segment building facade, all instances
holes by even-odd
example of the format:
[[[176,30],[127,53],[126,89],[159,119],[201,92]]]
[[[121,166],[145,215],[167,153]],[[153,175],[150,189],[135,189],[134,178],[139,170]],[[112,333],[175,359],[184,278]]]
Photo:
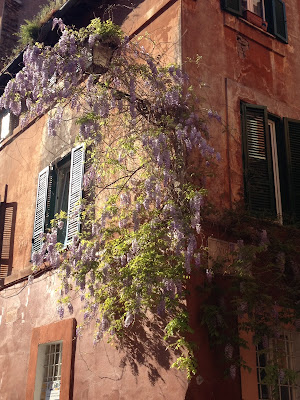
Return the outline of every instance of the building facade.
[[[87,329],[82,338],[76,338],[76,324],[82,322],[79,297],[74,299],[74,312],[61,320],[57,314],[57,302],[60,282],[56,273],[50,268],[34,275],[33,282],[27,282],[31,272],[32,239],[34,246],[47,221],[45,190],[53,170],[57,184],[54,195],[60,209],[68,212],[70,191],[78,182],[82,182],[84,153],[81,147],[74,147],[78,127],[71,118],[63,122],[56,137],[48,137],[47,115],[31,121],[23,129],[8,110],[1,112],[0,145],[0,400],[31,399],[105,399],[110,400],[149,399],[254,400],[271,399],[271,392],[263,380],[264,360],[257,355],[249,333],[249,349],[240,349],[242,357],[253,370],[239,369],[235,379],[224,378],[224,369],[210,345],[207,332],[201,324],[199,313],[201,301],[197,295],[197,283],[203,279],[195,274],[190,290],[189,303],[191,324],[194,328],[197,345],[198,374],[189,382],[184,372],[169,368],[176,358],[172,351],[165,348],[159,326],[135,335],[129,348],[116,348],[103,341],[94,348],[92,341],[92,328]],[[127,2],[121,2],[111,10],[114,19],[130,37],[147,33],[158,45],[155,49],[164,60],[182,65],[205,94],[204,103],[220,115],[222,123],[211,121],[210,142],[222,157],[213,180],[207,182],[209,198],[219,211],[240,207],[261,218],[272,219],[285,238],[288,234],[283,224],[297,224],[300,219],[300,92],[300,75],[298,59],[300,55],[300,5],[298,0],[163,0],[138,0],[129,6]],[[85,26],[95,16],[105,16],[111,2],[82,0],[70,0],[55,14],[70,25]],[[229,234],[220,234],[216,224],[207,230],[209,252],[219,254],[231,239]],[[293,369],[298,370],[300,338],[292,327],[284,338],[287,354],[293,361]],[[279,400],[294,400],[300,398],[300,391],[295,384],[279,384]],[[19,62],[16,58],[0,76],[2,91],[9,75],[17,73]],[[43,39],[51,44],[54,40],[50,26],[42,32]],[[4,8],[16,3],[22,13],[22,5],[15,1],[3,0]],[[197,55],[202,57],[200,63],[184,63]],[[24,3],[24,13],[32,9],[32,2]],[[295,242],[299,249],[298,230],[294,227]],[[66,235],[78,227],[67,227]],[[80,187],[74,202],[82,196]],[[5,11],[2,15],[2,28],[5,24]],[[6,31],[2,30],[1,40],[5,40]]]

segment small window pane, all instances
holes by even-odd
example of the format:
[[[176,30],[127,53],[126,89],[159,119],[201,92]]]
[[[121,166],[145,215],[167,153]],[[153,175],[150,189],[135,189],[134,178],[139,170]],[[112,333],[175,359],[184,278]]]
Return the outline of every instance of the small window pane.
[[[261,395],[262,393],[261,399],[269,399],[269,394],[267,385],[261,385]]]
[[[290,369],[295,370],[295,346],[294,342],[295,338],[295,333],[284,331],[279,338],[270,340],[269,344],[269,348],[263,351],[261,342],[257,347],[257,353],[256,357],[257,361],[257,370],[258,390],[259,400],[271,400],[272,389],[265,384],[264,380],[266,376],[265,368],[269,363],[273,364],[274,362],[283,370],[287,368]],[[281,400],[295,400],[295,396],[296,386],[292,384],[289,380],[281,380],[278,376],[278,387],[276,384],[276,399]]]
[[[44,374],[41,393],[41,399],[46,398],[50,399],[52,395],[56,397],[52,398],[58,398],[55,396],[59,396],[60,388],[61,365],[62,343],[53,343],[55,344],[50,344],[46,346],[45,353]]]
[[[0,116],[1,120],[1,128],[0,139],[4,139],[5,138],[9,135],[10,131],[10,113],[8,112],[1,117]]]
[[[263,17],[263,11],[262,0],[253,0],[253,12],[261,17]]]
[[[262,0],[243,0],[242,2],[243,8],[244,10],[248,10],[254,13],[262,18],[264,18],[264,1]]]
[[[289,388],[284,386],[281,386],[280,390],[281,392],[281,400],[292,400],[292,399],[289,394]]]

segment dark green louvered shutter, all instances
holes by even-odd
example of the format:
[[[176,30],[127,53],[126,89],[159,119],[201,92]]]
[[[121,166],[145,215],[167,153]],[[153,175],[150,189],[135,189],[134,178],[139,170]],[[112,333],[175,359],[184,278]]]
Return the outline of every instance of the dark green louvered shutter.
[[[300,121],[285,119],[286,141],[287,160],[289,180],[290,205],[293,219],[298,222],[300,221]]]
[[[286,43],[288,42],[287,25],[286,18],[285,3],[281,0],[270,0],[270,2],[266,2],[266,17],[268,24],[268,30],[272,33],[279,39]]]
[[[44,232],[45,226],[45,220],[47,204],[48,193],[49,171],[50,169],[49,166],[43,170],[39,173],[37,190],[35,214],[33,235],[32,244],[32,253],[40,251],[42,246],[42,240],[41,236]]]
[[[242,0],[222,0],[222,8],[227,11],[236,15],[242,15]]]
[[[275,215],[275,201],[273,177],[272,159],[269,132],[268,129],[267,111],[266,107],[242,104],[242,110],[243,148],[245,191],[246,201],[251,212],[269,215]]]
[[[66,237],[65,244],[69,244],[72,240],[76,233],[80,231],[80,214],[79,212],[80,204],[79,204],[82,197],[82,186],[84,170],[85,152],[84,146],[80,145],[73,149],[71,155],[71,161],[70,180],[69,193],[68,216]]]

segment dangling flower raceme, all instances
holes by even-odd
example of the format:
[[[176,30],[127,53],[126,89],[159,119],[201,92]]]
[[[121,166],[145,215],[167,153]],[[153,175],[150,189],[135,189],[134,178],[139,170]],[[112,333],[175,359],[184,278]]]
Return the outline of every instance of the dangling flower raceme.
[[[231,365],[229,370],[230,376],[232,379],[233,381],[236,377],[236,365],[232,364],[234,365]]]
[[[57,312],[61,320],[64,316],[64,308],[60,303],[57,308]]]
[[[232,345],[229,342],[225,347],[225,352],[224,350],[225,356],[226,358],[230,360],[231,359],[232,359],[233,354],[233,350],[234,350]]]

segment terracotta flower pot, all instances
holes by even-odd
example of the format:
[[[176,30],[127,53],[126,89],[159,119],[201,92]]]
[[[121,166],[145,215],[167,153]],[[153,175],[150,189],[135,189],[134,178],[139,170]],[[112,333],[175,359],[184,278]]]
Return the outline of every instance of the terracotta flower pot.
[[[268,24],[267,22],[263,20],[263,18],[252,12],[248,10],[245,10],[243,14],[244,18],[251,23],[256,26],[266,31],[267,31]]]

